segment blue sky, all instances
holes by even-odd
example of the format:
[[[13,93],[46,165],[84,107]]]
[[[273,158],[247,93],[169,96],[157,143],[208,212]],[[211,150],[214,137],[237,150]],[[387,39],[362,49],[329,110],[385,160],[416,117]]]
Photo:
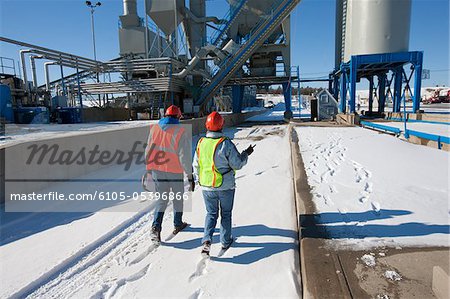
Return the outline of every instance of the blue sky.
[[[52,1],[40,0],[0,0],[0,35],[54,49],[68,52],[82,56],[93,57],[90,25],[90,13],[83,0],[56,0]],[[303,77],[317,77],[326,75],[334,66],[335,0],[303,0],[292,14],[292,64],[300,66]],[[424,82],[424,86],[445,85],[450,85],[449,72],[449,0],[413,0],[413,5],[410,44],[410,50],[419,50],[424,51],[424,68],[431,70],[431,79]],[[107,60],[117,57],[119,52],[118,37],[118,16],[122,14],[122,0],[102,0],[102,6],[95,12],[97,51],[98,60]],[[208,12],[220,17],[224,15],[227,9],[225,0],[207,0]],[[0,43],[0,56],[8,57],[18,60],[18,53],[19,47]],[[138,0],[140,16],[143,17],[143,0]],[[43,82],[42,69],[38,64],[38,76],[39,82]]]

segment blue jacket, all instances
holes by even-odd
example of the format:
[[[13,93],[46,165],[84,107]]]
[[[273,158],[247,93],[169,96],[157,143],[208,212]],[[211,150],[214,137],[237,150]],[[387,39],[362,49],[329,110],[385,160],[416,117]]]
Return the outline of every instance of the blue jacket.
[[[236,147],[231,140],[227,139],[218,146],[214,156],[214,162],[216,167],[221,174],[225,173],[223,176],[223,182],[221,186],[216,188],[210,187],[202,187],[203,190],[212,191],[221,191],[226,190],[235,189],[235,172],[232,170],[238,170],[247,164],[248,156],[246,152],[239,153]],[[199,167],[197,153],[195,153],[193,163],[194,179],[198,185],[199,180],[198,175],[199,171]],[[219,138],[225,135],[221,132],[211,132],[207,131],[206,137],[213,138]]]

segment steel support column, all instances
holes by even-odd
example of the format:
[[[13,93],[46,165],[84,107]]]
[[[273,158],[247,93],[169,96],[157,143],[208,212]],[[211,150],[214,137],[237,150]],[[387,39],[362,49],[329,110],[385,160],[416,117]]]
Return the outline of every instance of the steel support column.
[[[346,106],[347,88],[346,75],[344,70],[341,67],[340,86],[340,112],[342,113],[346,113]]]
[[[242,103],[244,92],[244,86],[234,85],[232,87],[232,112],[235,113],[241,113],[242,109]]]
[[[379,89],[378,93],[379,97],[379,101],[378,112],[383,114],[385,105],[386,99],[386,74],[380,74],[379,76],[378,74]]]
[[[403,75],[402,68],[399,68],[395,70],[394,77],[395,75],[394,84],[394,91],[393,108],[393,112],[400,112],[401,103],[402,99],[402,89]]]
[[[291,82],[287,82],[282,84],[284,97],[285,103],[285,109],[284,118],[289,119],[291,119],[293,115],[292,110],[291,104],[292,102],[292,89]]]
[[[369,104],[369,113],[371,114],[373,111],[373,94],[374,84],[374,80],[373,76],[372,76],[368,78],[369,82],[369,100],[368,98]]]
[[[417,56],[417,60],[415,64],[414,65],[414,73],[415,71],[414,78],[414,87],[413,106],[413,112],[416,113],[420,108],[421,93],[422,79],[422,72],[423,58],[423,54],[422,52],[418,52]]]
[[[333,81],[333,94],[335,99],[338,100],[339,96],[339,77],[335,75],[334,74]]]
[[[350,62],[350,100],[349,98],[350,113],[354,113],[356,111],[355,107],[356,103],[356,91],[357,71],[357,58],[353,56]]]

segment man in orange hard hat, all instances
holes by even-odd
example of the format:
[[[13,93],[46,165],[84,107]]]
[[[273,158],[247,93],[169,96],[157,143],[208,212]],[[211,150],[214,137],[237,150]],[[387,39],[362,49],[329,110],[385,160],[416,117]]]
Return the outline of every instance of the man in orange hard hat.
[[[192,168],[190,164],[190,158],[191,152],[190,141],[184,129],[180,124],[179,120],[182,116],[181,111],[177,106],[173,105],[168,107],[163,118],[155,125],[151,125],[146,151],[146,168],[155,186],[156,209],[152,226],[151,237],[152,241],[159,244],[161,240],[160,234],[165,210],[169,200],[173,200],[174,212],[174,226],[173,235],[184,229],[188,224],[182,221],[183,212],[184,176],[185,172],[191,182],[191,190],[193,189]]]
[[[247,163],[248,157],[254,151],[251,145],[245,150],[241,154],[231,140],[224,135],[222,131],[224,123],[224,120],[220,114],[216,112],[212,112],[207,118],[206,123],[207,132],[206,137],[201,138],[197,145],[193,163],[194,177],[195,181],[202,187],[202,192],[207,212],[205,220],[204,236],[202,240],[202,254],[209,254],[212,238],[220,211],[221,220],[220,237],[220,241],[222,245],[222,250],[226,250],[231,246],[233,239],[231,232],[232,218],[232,210],[234,201],[235,189],[235,171],[240,169]]]

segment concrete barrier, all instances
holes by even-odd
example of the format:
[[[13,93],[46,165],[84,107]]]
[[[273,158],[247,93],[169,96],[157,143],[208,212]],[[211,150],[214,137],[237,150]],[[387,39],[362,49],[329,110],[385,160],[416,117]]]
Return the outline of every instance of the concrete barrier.
[[[58,157],[63,156],[63,160],[68,159],[69,151],[76,153],[83,151],[88,152],[98,146],[100,151],[108,151],[114,153],[120,151],[124,153],[131,152],[135,143],[140,142],[137,146],[138,149],[143,151],[143,145],[147,142],[149,126],[146,125],[141,127],[118,129],[113,131],[89,132],[75,136],[65,137],[58,137],[45,140],[35,141],[30,141],[11,145],[0,149],[0,160],[1,164],[0,175],[0,199],[3,204],[8,197],[12,190],[20,190],[20,193],[29,193],[41,190],[55,183],[56,180],[67,180],[76,178],[113,165],[117,165],[116,163],[103,165],[98,163],[79,163],[82,165],[66,165],[43,163],[39,165],[36,163],[26,164],[30,157],[31,150],[40,146],[46,146],[50,147],[54,145],[58,146]],[[223,114],[226,127],[234,126],[245,121],[248,118],[264,112],[265,111],[254,111],[250,112],[237,114]],[[203,134],[206,130],[204,125],[206,118],[201,118],[184,120],[182,123],[192,125],[192,135]],[[9,187],[6,189],[5,179]],[[65,157],[63,151],[67,151]],[[38,161],[33,158],[33,162]]]
[[[341,113],[336,115],[336,120],[338,124],[353,125],[359,125],[360,121],[360,116],[357,114],[347,114]]]
[[[406,113],[407,117],[407,120],[419,120],[435,122],[443,122],[450,123],[450,115],[448,114],[439,114],[419,113]],[[386,119],[403,119],[403,117],[404,113],[400,112],[396,113],[392,112],[387,112],[386,115]]]
[[[449,273],[446,273],[442,268],[438,266],[434,266],[433,268],[432,289],[435,295],[438,299],[450,299],[450,278]]]

